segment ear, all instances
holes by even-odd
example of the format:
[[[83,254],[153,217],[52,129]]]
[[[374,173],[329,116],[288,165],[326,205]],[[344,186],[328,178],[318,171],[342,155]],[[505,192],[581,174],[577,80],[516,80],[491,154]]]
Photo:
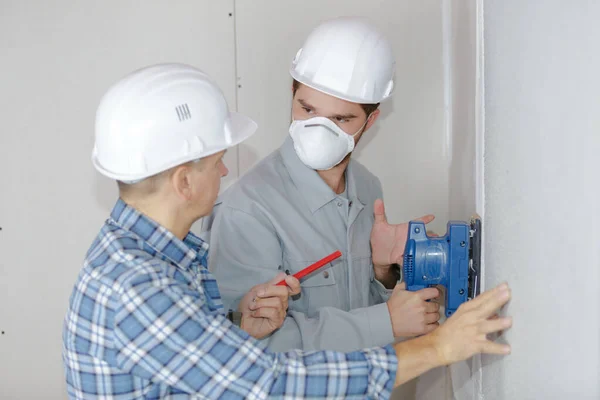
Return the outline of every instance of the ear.
[[[366,126],[365,127],[364,131],[367,131],[375,122],[378,118],[380,114],[380,109],[376,109],[376,110],[372,112],[368,118],[368,121]]]
[[[191,169],[189,165],[186,164],[176,167],[172,174],[170,178],[170,182],[173,189],[177,196],[185,200],[190,200],[192,196],[193,192],[191,174]]]

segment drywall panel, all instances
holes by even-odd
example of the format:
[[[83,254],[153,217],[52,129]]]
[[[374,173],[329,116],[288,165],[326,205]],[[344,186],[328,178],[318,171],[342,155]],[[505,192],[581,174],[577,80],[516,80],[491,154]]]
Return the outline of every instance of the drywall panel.
[[[0,399],[61,399],[66,397],[61,356],[62,321],[72,287],[86,251],[116,199],[116,185],[95,172],[90,161],[92,147],[95,109],[104,91],[123,74],[147,64],[177,61],[196,65],[211,75],[223,89],[230,104],[235,102],[234,44],[233,1],[195,1],[175,2],[153,1],[119,1],[85,2],[64,0],[47,2],[20,0],[2,2],[0,6],[0,53],[3,60],[0,78],[0,120],[3,124],[0,141],[0,307]]]
[[[449,204],[449,219],[467,220],[476,212],[477,192],[477,161],[476,157],[477,149],[477,103],[478,99],[477,86],[478,80],[477,65],[478,61],[477,44],[477,0],[444,0],[449,17],[448,22],[449,26],[448,33],[445,37],[449,55],[449,82],[447,86],[450,92],[449,96],[450,122],[450,137]]]
[[[449,219],[468,221],[475,213],[484,219],[483,198],[483,125],[483,82],[482,77],[483,63],[482,0],[444,0],[445,32],[444,41],[448,56],[448,89],[450,144],[451,142],[449,180]],[[459,400],[477,400],[481,383],[481,357],[477,356],[469,360],[453,365],[446,370],[449,389],[448,398]],[[481,272],[486,272],[484,263]]]
[[[409,1],[379,0],[375,1],[347,0],[322,1],[308,0],[301,3],[263,0],[236,0],[236,27],[238,70],[238,110],[257,119],[260,128],[255,136],[240,147],[240,174],[244,173],[258,161],[278,147],[286,137],[290,121],[291,90],[292,80],[288,72],[292,60],[307,34],[321,21],[329,18],[352,15],[367,16],[385,32],[392,43],[397,61],[397,89],[392,100],[382,105],[382,115],[376,127],[369,131],[358,145],[355,156],[381,179],[387,203],[388,217],[396,223],[429,213],[435,213],[439,219],[432,225],[435,230],[443,230],[447,219],[448,199],[448,177],[447,138],[444,133],[444,117],[441,4],[439,0]]]
[[[490,287],[506,279],[512,285],[513,299],[505,311],[514,317],[514,327],[505,334],[505,340],[512,344],[513,354],[507,358],[483,357],[483,399],[600,399],[600,245],[598,239],[600,232],[600,111],[600,55],[598,51],[600,3],[595,1],[486,0],[484,4],[485,42],[485,215],[486,286]]]

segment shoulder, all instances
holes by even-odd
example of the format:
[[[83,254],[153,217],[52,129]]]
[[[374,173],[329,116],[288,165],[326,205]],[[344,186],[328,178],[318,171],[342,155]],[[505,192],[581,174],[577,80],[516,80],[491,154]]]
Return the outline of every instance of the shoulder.
[[[251,169],[219,196],[217,203],[219,207],[233,209],[252,214],[255,210],[257,204],[268,204],[282,195],[289,180],[288,173],[283,161],[280,151],[277,149]]]
[[[101,285],[110,288],[113,292],[122,293],[133,286],[142,283],[157,281],[169,276],[186,282],[184,275],[176,272],[177,268],[165,260],[156,257],[153,250],[138,236],[117,226],[106,223],[101,230],[98,236],[92,245],[86,257],[80,279],[94,281]]]

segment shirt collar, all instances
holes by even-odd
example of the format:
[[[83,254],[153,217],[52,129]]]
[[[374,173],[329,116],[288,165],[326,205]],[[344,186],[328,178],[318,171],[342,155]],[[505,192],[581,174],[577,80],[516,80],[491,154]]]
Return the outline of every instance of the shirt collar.
[[[178,266],[184,269],[188,269],[192,263],[198,262],[207,268],[207,261],[209,245],[190,231],[183,241],[178,238],[171,232],[151,219],[125,203],[122,199],[118,199],[111,213],[111,222],[126,230],[131,232],[143,239],[148,245],[169,259]]]
[[[304,198],[313,214],[322,207],[338,197],[333,190],[326,184],[316,171],[306,166],[299,158],[295,151],[292,138],[289,135],[280,149],[284,165],[286,168],[292,180]],[[348,199],[353,202],[357,201],[362,204],[357,195],[356,186],[356,180],[353,171],[353,161],[351,160],[346,170],[346,180]]]

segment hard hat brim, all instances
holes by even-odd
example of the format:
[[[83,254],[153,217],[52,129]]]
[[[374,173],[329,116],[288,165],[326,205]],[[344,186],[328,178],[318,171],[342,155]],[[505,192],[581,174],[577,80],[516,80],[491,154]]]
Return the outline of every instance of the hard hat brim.
[[[353,103],[362,104],[375,104],[380,103],[388,99],[388,97],[376,98],[377,99],[369,98],[365,98],[352,96],[344,93],[333,90],[331,88],[320,85],[313,82],[300,74],[292,67],[289,72],[293,79],[311,88],[331,96]]]
[[[134,181],[144,179],[185,163],[191,161],[207,157],[237,145],[241,143],[253,135],[257,129],[257,123],[250,118],[242,114],[235,112],[230,112],[229,117],[231,141],[223,145],[205,149],[201,153],[195,154],[189,154],[173,161],[145,174],[122,174],[104,168],[97,156],[95,147],[92,156],[92,162],[95,168],[101,173],[109,178],[121,181]]]
[[[253,135],[256,131],[258,126],[256,122],[247,116],[240,113],[234,112],[230,112],[230,119],[232,130],[232,144],[227,147],[232,147],[237,145],[241,143]]]

